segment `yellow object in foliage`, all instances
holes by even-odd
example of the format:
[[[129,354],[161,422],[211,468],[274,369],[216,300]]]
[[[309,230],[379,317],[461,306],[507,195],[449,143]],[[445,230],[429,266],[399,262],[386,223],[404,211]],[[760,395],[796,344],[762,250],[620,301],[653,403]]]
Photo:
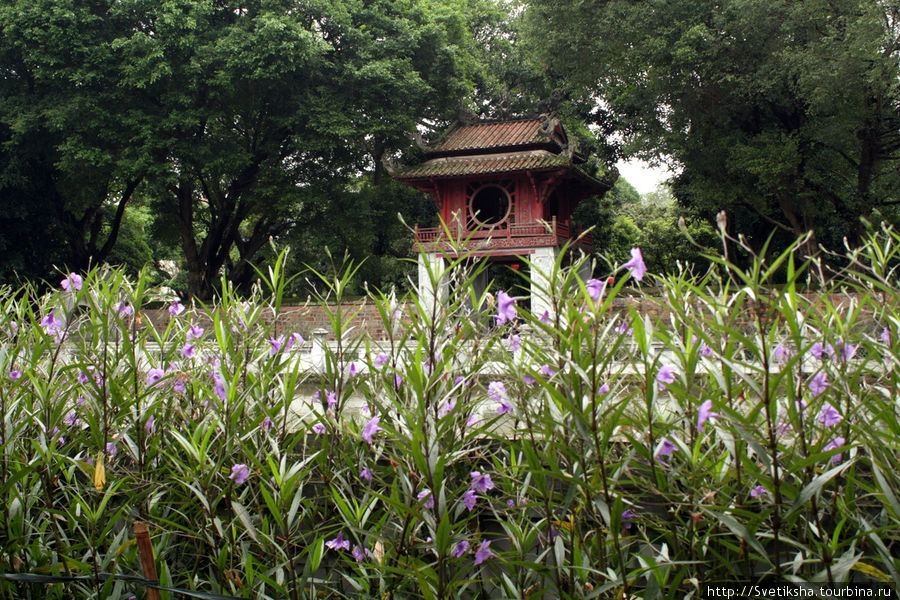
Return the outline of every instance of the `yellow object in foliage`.
[[[106,481],[104,462],[104,454],[101,450],[98,454],[94,467],[94,486],[98,491],[102,491],[105,485]]]

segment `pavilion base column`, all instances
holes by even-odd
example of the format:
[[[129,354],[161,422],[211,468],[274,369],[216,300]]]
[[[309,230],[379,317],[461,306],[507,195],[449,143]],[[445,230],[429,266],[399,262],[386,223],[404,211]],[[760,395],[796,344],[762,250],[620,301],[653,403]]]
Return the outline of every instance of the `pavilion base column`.
[[[553,288],[550,278],[558,256],[558,249],[554,247],[536,247],[530,257],[531,267],[530,275],[531,283],[531,310],[533,315],[539,318],[545,314],[552,319],[554,311],[550,298]]]
[[[442,277],[445,269],[444,259],[437,253],[424,253],[418,255],[418,294],[422,306],[427,307],[433,306],[436,300],[438,304],[445,304],[448,297],[449,283],[447,276]]]

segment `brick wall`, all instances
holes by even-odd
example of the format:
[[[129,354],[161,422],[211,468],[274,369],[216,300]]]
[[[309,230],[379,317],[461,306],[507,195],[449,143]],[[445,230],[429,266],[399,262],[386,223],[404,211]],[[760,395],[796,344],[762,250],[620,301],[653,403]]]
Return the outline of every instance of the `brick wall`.
[[[325,306],[314,304],[295,306],[284,306],[277,318],[277,328],[280,333],[298,332],[308,339],[318,330],[324,330],[328,341],[334,341],[333,329]],[[346,303],[342,308],[344,322],[350,319],[347,327],[352,327],[355,334],[365,334],[376,340],[382,340],[387,338],[378,309],[370,300],[360,300]],[[611,313],[627,313],[630,308],[634,308],[639,314],[661,319],[668,320],[669,314],[660,304],[659,300],[650,296],[619,296],[612,302]],[[164,328],[171,317],[165,309],[148,309],[141,312],[143,318],[158,328]],[[827,297],[828,303],[840,311],[849,308],[853,296],[845,294],[833,294]],[[187,313],[179,318],[188,319],[206,327],[211,326],[211,318],[207,313],[191,317]],[[264,311],[262,317],[267,322],[272,322],[273,315]],[[812,302],[818,297],[814,294],[802,295]],[[824,308],[826,297],[821,296],[819,306]],[[750,318],[750,311],[745,311],[745,317]],[[744,304],[745,309],[749,307],[749,303]]]

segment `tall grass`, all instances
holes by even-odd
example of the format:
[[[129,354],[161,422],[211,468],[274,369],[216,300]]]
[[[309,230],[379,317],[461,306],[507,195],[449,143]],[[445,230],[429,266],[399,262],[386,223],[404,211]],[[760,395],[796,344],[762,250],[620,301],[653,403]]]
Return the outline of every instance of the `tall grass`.
[[[29,287],[0,293],[0,487],[7,509],[0,511],[0,572],[89,575],[78,582],[50,585],[0,581],[0,598],[127,598],[138,589],[101,573],[141,573],[131,527],[137,520],[149,522],[163,585],[250,598],[668,598],[700,596],[704,582],[733,580],[874,581],[900,586],[898,371],[900,364],[897,265],[900,234],[887,228],[847,255],[851,267],[814,295],[797,291],[812,266],[798,257],[802,241],[770,261],[756,256],[746,270],[715,256],[715,269],[700,277],[684,272],[648,275],[657,311],[622,310],[617,297],[631,281],[628,269],[615,269],[616,284],[580,280],[576,268],[557,264],[546,279],[554,314],[534,316],[518,308],[515,320],[497,319],[498,309],[473,290],[480,269],[464,256],[429,277],[436,293],[421,298],[371,294],[390,339],[385,342],[364,338],[354,328],[354,305],[343,302],[354,266],[330,275],[313,273],[336,343],[315,349],[320,363],[308,370],[312,333],[285,330],[280,320],[285,253],[250,298],[239,298],[226,284],[213,307],[169,305],[171,319],[153,327],[140,311],[153,297],[143,277],[132,283],[115,270],[92,270],[81,285],[39,297]],[[441,297],[439,281],[453,278],[452,295]]]

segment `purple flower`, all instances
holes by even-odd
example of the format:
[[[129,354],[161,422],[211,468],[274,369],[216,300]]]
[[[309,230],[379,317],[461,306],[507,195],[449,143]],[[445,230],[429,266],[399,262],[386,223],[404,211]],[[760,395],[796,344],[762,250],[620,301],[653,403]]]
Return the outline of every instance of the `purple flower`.
[[[342,532],[339,532],[336,538],[325,542],[325,546],[332,550],[338,550],[342,549],[348,551],[350,550],[350,542],[343,538]]]
[[[827,427],[831,427],[841,422],[842,418],[839,412],[829,403],[825,403],[816,418]]]
[[[274,425],[271,418],[267,415],[263,420],[261,424],[261,427],[266,431],[270,431],[273,429]]]
[[[205,329],[194,324],[191,324],[188,330],[187,335],[187,339],[199,339],[204,335]]]
[[[227,399],[227,391],[225,387],[224,379],[218,372],[213,372],[212,375],[214,382],[213,390],[215,395],[221,400],[224,401]]]
[[[647,271],[641,252],[639,248],[633,247],[631,250],[631,259],[623,265],[623,268],[629,269],[633,278],[638,281],[641,281]]]
[[[477,502],[477,495],[475,489],[468,489],[463,495],[461,500],[464,506],[471,512],[474,508]]]
[[[398,373],[396,373],[394,378],[394,382],[395,388],[399,389],[402,386],[403,380],[402,376]]]
[[[476,414],[472,413],[468,418],[465,424],[465,427],[468,428],[474,427],[478,424],[479,420],[478,416]]]
[[[271,337],[267,340],[271,346],[269,350],[270,356],[274,356],[281,350],[285,340],[285,336],[282,335],[277,337],[279,338]]]
[[[793,425],[789,423],[784,422],[780,422],[776,424],[776,428],[775,432],[777,437],[780,437],[786,433],[793,430]]]
[[[622,522],[623,528],[627,530],[631,528],[632,524],[630,521],[634,520],[636,517],[635,513],[631,509],[627,509],[622,512],[620,518]]]
[[[355,362],[351,362],[349,366],[349,373],[351,377],[355,377],[358,373],[359,372],[357,366]]]
[[[521,348],[522,344],[522,338],[518,335],[514,334],[510,336],[504,341],[509,352],[514,353]]]
[[[168,312],[174,317],[177,317],[185,311],[185,307],[181,304],[179,300],[176,299],[168,308]]]
[[[527,385],[532,385],[534,384],[538,381],[529,375],[526,374],[522,376],[522,381]]]
[[[454,558],[460,558],[469,550],[470,544],[467,540],[462,540],[455,545],[450,555]]]
[[[605,282],[600,280],[595,279],[591,278],[586,283],[586,287],[588,294],[591,299],[595,301],[599,300],[602,295],[605,286]]]
[[[783,364],[787,362],[791,358],[795,355],[795,352],[789,348],[781,344],[779,344],[774,350],[774,356],[777,361]]]
[[[490,399],[497,402],[500,402],[504,400],[506,396],[506,390],[505,386],[502,382],[498,381],[494,381],[489,383],[487,392]]]
[[[676,451],[677,447],[675,443],[668,438],[663,438],[663,439],[657,450],[656,454],[657,458],[670,456]]]
[[[884,327],[882,332],[880,336],[880,340],[885,344],[890,345],[891,341],[891,333],[889,327]]]
[[[475,554],[474,566],[477,566],[489,559],[496,556],[489,548],[491,541],[483,541],[478,547]]]
[[[818,396],[827,389],[830,385],[827,381],[827,376],[824,371],[820,371],[814,375],[809,384],[809,388],[813,395],[814,396]]]
[[[244,464],[234,464],[229,475],[229,479],[233,480],[236,485],[240,485],[247,481],[250,475],[249,468]]]
[[[59,342],[65,337],[64,330],[64,322],[55,318],[54,313],[50,312],[47,316],[43,318],[40,324],[45,334],[55,336]]]
[[[762,485],[758,485],[750,491],[750,496],[755,499],[763,495],[768,493],[768,490]]]
[[[360,479],[364,480],[370,483],[373,481],[373,474],[367,466],[361,470],[360,475],[359,474]]]
[[[317,423],[312,426],[312,431],[317,434],[320,435],[324,434],[326,431],[326,426],[322,423]]]
[[[332,410],[336,408],[338,403],[335,391],[326,391],[326,399],[327,409]]]
[[[603,396],[609,393],[610,389],[611,389],[609,385],[605,383],[598,388],[597,393],[598,396]]]
[[[154,415],[150,415],[145,422],[144,427],[148,434],[152,434],[156,432],[155,419]]]
[[[133,308],[126,302],[121,301],[116,303],[112,306],[113,311],[120,317],[123,317],[133,315]]]
[[[855,355],[857,351],[856,345],[848,344],[842,344],[840,348],[839,355],[840,359],[844,362],[847,362],[852,359]]]
[[[816,341],[810,349],[810,353],[817,359],[824,360],[834,355],[834,347],[830,344]]]
[[[373,443],[373,435],[383,430],[383,429],[378,426],[379,420],[379,416],[373,416],[365,425],[361,434],[362,439],[370,445]]]
[[[556,372],[550,365],[546,364],[541,366],[539,372],[543,377],[548,378],[554,375]]]
[[[628,323],[623,320],[619,322],[619,323],[615,329],[616,332],[621,335],[631,335],[633,331],[628,325]]]
[[[361,562],[367,558],[370,554],[369,550],[364,547],[355,544],[351,553],[353,557],[357,562]]]
[[[61,434],[59,427],[55,427],[50,431],[51,438],[51,442],[55,442],[60,445],[64,445],[66,443],[65,439]]]
[[[517,316],[515,303],[516,303],[515,299],[511,297],[504,291],[499,291],[497,295],[497,305],[498,313],[495,317],[498,325],[501,325],[507,322],[512,322],[516,320]]]
[[[83,283],[82,277],[75,273],[70,273],[65,279],[60,282],[61,288],[68,292],[71,291],[81,291]]]
[[[667,385],[673,383],[676,378],[675,369],[670,366],[666,365],[661,367],[656,376],[657,384],[660,390],[666,389]]]
[[[292,332],[287,338],[285,342],[284,349],[286,351],[291,349],[295,345],[299,346],[303,344],[305,340],[302,335],[296,332]]]
[[[383,366],[388,363],[389,357],[387,354],[383,353],[379,353],[374,360],[374,364],[377,366]]]
[[[180,352],[182,356],[190,359],[194,357],[196,352],[194,345],[190,343],[186,343],[182,348]]]
[[[151,368],[148,372],[146,379],[146,386],[153,386],[163,378],[166,374],[164,370],[160,368]]]
[[[709,400],[704,401],[699,408],[697,428],[701,433],[704,432],[704,424],[710,419],[719,417],[718,413],[712,411],[712,401],[708,399]]]
[[[455,408],[457,404],[455,400],[447,400],[443,402],[439,410],[439,416],[442,417],[449,415]]]
[[[494,483],[492,482],[490,474],[483,474],[477,470],[470,473],[471,481],[471,489],[477,492],[483,493],[494,488]]]
[[[13,381],[17,381],[21,378],[22,374],[22,372],[18,370],[13,370],[9,372],[9,378]]]
[[[705,344],[701,344],[700,347],[700,352],[701,356],[708,357],[709,357],[713,355],[713,351],[711,347]]]
[[[823,452],[834,450],[846,444],[845,438],[838,436],[833,439],[823,448]],[[831,463],[837,463],[841,461],[842,457],[842,453],[836,453],[831,459]]]
[[[541,323],[548,324],[552,324],[552,322],[550,318],[550,315],[549,310],[545,310],[539,319]]]
[[[113,442],[108,442],[105,447],[106,449],[106,453],[111,457],[116,456],[118,451],[117,444]]]
[[[510,413],[513,411],[513,407],[509,402],[505,400],[501,400],[496,410],[498,415]]]
[[[64,417],[64,422],[67,426],[71,427],[75,427],[79,426],[83,423],[77,416],[75,410],[70,410]]]
[[[426,489],[421,491],[417,494],[417,499],[419,502],[423,502],[423,507],[429,509],[434,507],[434,498],[431,491]]]

